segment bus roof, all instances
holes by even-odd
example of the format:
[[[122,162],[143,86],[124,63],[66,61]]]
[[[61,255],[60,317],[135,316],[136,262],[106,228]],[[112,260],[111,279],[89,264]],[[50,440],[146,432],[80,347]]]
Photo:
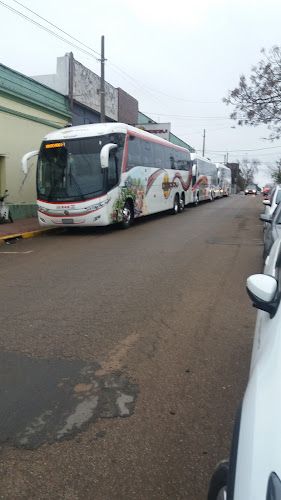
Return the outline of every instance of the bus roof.
[[[193,160],[198,159],[207,163],[210,163],[215,164],[210,159],[199,155],[196,153],[191,153],[191,160]]]
[[[226,169],[231,170],[230,168],[225,165],[221,163],[215,163],[217,167],[218,168],[222,168]]]
[[[104,123],[88,124],[70,127],[63,128],[50,133],[45,136],[43,140],[46,141],[58,140],[59,141],[68,139],[81,138],[96,136],[114,133],[125,133],[130,132],[151,140],[152,139],[163,144],[171,146],[177,149],[187,149],[173,144],[168,141],[148,132],[144,131],[140,129],[123,123],[110,122],[108,123]]]

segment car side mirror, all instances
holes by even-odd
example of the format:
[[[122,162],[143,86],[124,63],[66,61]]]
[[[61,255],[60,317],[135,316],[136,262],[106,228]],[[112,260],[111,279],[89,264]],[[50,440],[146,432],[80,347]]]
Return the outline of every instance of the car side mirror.
[[[263,204],[266,206],[271,206],[270,200],[263,200]]]
[[[268,275],[262,274],[256,274],[251,276],[247,279],[246,288],[249,296],[253,302],[253,307],[264,311],[269,313],[271,318],[275,315],[279,302],[280,296],[276,297],[278,288],[277,280],[273,277]]]
[[[259,217],[262,222],[266,222],[271,224],[272,223],[272,219],[270,215],[266,214],[260,214],[260,216]]]

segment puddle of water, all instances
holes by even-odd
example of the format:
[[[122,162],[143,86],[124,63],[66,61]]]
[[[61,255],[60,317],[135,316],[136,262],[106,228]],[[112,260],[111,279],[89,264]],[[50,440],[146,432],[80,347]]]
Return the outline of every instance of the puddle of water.
[[[0,396],[1,400],[0,413],[0,443],[7,442],[13,446],[35,449],[46,442],[52,443],[57,440],[72,439],[80,432],[86,429],[89,424],[99,418],[129,417],[133,412],[138,391],[138,387],[119,370],[111,373],[98,374],[103,372],[99,363],[85,363],[79,360],[43,359],[35,360],[27,356],[17,353],[1,352],[0,357]]]

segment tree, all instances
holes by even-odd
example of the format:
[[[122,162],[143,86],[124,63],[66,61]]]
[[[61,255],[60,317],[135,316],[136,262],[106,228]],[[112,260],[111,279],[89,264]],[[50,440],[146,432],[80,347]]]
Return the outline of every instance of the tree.
[[[281,160],[276,161],[276,166],[269,165],[267,166],[268,172],[269,170],[271,176],[275,183],[280,184],[281,184]]]
[[[244,182],[244,189],[247,185],[254,184],[254,175],[258,170],[258,166],[260,165],[260,161],[256,159],[248,160],[248,158],[243,158],[241,162],[239,162],[239,167],[240,173],[243,178]]]
[[[238,87],[228,93],[228,96],[222,100],[228,105],[230,104],[235,106],[235,111],[229,116],[233,119],[238,121],[238,125],[247,125],[256,126],[260,124],[266,124],[270,132],[269,139],[272,140],[281,138],[281,47],[274,46],[268,51],[268,55],[264,49],[260,50],[264,57],[256,66],[252,66],[251,70],[250,83],[247,83],[245,75],[241,75]]]

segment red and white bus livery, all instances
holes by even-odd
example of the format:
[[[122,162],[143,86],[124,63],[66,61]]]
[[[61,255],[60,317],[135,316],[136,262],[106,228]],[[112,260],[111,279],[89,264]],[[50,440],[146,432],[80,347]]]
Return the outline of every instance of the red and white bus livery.
[[[216,163],[218,175],[219,187],[220,192],[220,196],[228,196],[231,194],[232,182],[231,169],[222,164],[218,163]]]
[[[195,153],[191,153],[192,167],[192,191],[193,203],[196,204],[201,201],[208,200],[212,201],[214,199],[219,197],[219,186],[218,181],[217,168],[215,164],[210,160],[204,157],[200,156]]]
[[[23,157],[22,169],[27,172],[27,159],[38,153],[37,176],[37,207],[40,226],[104,226],[119,222],[124,227],[128,227],[134,218],[166,210],[172,210],[175,214],[184,210],[184,206],[192,202],[192,180],[191,157],[188,150],[170,143],[149,133],[122,123],[104,123],[70,127],[50,133],[44,138],[39,152],[29,153]]]

